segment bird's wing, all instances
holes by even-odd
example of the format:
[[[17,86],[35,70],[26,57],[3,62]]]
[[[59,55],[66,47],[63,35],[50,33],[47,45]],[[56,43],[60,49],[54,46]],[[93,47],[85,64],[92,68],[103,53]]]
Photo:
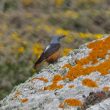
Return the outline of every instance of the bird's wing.
[[[35,65],[41,62],[46,59],[53,54],[58,50],[59,50],[60,46],[60,44],[58,43],[54,43],[56,44],[51,44],[47,46],[43,52],[40,57],[35,64]]]

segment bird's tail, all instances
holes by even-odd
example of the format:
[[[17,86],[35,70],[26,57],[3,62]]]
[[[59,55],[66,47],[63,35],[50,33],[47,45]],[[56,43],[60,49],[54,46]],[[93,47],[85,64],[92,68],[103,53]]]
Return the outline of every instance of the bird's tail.
[[[38,67],[43,60],[44,59],[39,58],[35,63],[34,65],[34,69],[36,69],[36,67]]]
[[[39,67],[37,66],[41,63],[40,62],[36,62],[33,67],[35,69],[37,68],[35,67]]]

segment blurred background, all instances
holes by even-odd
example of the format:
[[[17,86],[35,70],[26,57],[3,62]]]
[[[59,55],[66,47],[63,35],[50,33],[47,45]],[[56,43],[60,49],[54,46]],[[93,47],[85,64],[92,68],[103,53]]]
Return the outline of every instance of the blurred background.
[[[47,45],[51,39],[52,34],[53,35],[61,35],[63,34],[67,36],[62,42],[63,54],[63,56],[67,55],[70,51],[76,49],[74,48],[78,48],[78,46],[91,40],[103,37],[104,34],[109,34],[110,30],[110,0],[0,0],[0,100],[10,93],[10,92],[14,86],[25,81],[28,77],[32,76],[35,72],[36,71],[32,69],[32,67],[35,61],[40,55],[42,51]]]

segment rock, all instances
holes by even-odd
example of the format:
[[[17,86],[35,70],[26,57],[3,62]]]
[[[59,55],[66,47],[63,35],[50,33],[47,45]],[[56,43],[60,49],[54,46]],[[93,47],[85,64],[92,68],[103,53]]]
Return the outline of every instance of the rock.
[[[40,71],[39,74],[37,73],[32,77],[28,79],[25,83],[21,84],[14,88],[10,94],[1,101],[0,102],[0,110],[63,110],[61,109],[68,110],[85,110],[83,109],[92,110],[109,110],[110,106],[110,75],[110,36],[103,38],[83,45],[78,49],[73,50],[68,56],[59,59],[59,60],[56,64],[52,65],[52,64]]]

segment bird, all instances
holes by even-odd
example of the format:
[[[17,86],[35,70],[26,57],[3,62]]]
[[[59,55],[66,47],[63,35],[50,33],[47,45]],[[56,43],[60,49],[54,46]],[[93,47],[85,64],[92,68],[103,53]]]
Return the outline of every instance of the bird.
[[[44,61],[46,61],[50,64],[56,62],[60,56],[61,52],[60,49],[61,51],[60,47],[61,48],[60,40],[65,37],[65,35],[62,35],[58,36],[53,36],[51,42],[50,43],[44,50],[37,61],[35,62],[34,67],[35,68]]]

